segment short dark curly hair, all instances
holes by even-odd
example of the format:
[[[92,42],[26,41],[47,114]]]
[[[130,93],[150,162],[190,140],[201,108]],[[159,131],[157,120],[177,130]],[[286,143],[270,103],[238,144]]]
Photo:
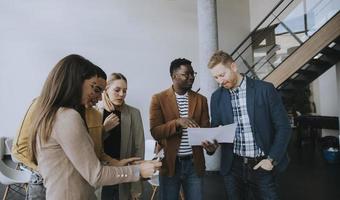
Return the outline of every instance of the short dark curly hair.
[[[173,60],[170,65],[170,76],[172,76],[174,72],[175,71],[180,68],[181,65],[190,66],[191,66],[191,62],[192,63],[190,60],[183,58],[178,58],[174,60]]]

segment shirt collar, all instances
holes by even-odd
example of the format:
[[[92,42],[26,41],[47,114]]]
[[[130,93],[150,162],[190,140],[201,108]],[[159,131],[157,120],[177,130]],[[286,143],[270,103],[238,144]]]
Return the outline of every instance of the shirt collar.
[[[179,97],[188,96],[188,92],[186,92],[186,93],[182,95],[178,94],[175,92],[176,97]]]

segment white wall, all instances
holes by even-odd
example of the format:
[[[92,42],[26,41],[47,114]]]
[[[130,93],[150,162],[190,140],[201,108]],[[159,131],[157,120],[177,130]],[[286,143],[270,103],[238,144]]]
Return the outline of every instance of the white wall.
[[[316,107],[317,114],[327,116],[339,116],[338,99],[337,73],[336,67],[334,66],[331,68],[312,83],[313,85],[313,92],[314,100]],[[337,136],[339,131],[335,130],[322,129],[322,136],[333,135]]]
[[[250,14],[250,27],[252,31],[264,18],[273,8],[280,0],[249,0]]]
[[[170,61],[178,57],[185,57],[193,61],[194,67],[198,62],[198,41],[196,7],[196,0],[175,1],[165,0],[145,0],[141,1],[125,0],[105,0],[101,1],[81,0],[72,1],[64,0],[55,1],[37,0],[26,1],[14,0],[2,0],[0,4],[0,17],[1,21],[0,32],[0,83],[1,97],[0,136],[14,136],[22,118],[31,100],[39,94],[47,74],[58,60],[71,53],[76,53],[82,55],[103,68],[107,73],[116,72],[121,72],[127,76],[129,85],[127,102],[140,109],[142,113],[146,137],[150,137],[148,115],[151,95],[170,86],[169,65]]]
[[[231,0],[217,0],[217,10],[218,32],[218,39],[219,49],[223,50],[230,53],[235,49],[250,32],[250,18],[249,11],[253,8],[249,8],[249,0],[241,0],[237,1]]]

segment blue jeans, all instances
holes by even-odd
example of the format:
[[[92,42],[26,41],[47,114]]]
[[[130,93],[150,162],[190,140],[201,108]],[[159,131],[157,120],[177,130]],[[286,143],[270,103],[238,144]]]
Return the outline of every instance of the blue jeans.
[[[193,159],[183,160],[176,159],[175,175],[171,177],[165,176],[159,176],[160,185],[159,188],[159,200],[178,200],[179,198],[180,187],[182,186],[185,198],[185,200],[203,200],[203,177],[198,177],[196,173],[194,168]]]
[[[28,171],[32,173],[30,177],[30,180],[28,184],[28,189],[27,194],[25,198],[25,200],[46,200],[46,189],[43,184],[43,180],[42,176],[38,173],[34,171],[28,167],[21,163],[20,164],[20,169],[24,171]]]
[[[46,198],[46,189],[43,184],[43,180],[40,174],[33,172],[31,176],[30,181],[28,185],[28,194],[26,198],[28,200],[45,200]]]
[[[228,200],[246,200],[250,199],[263,200],[275,200],[279,199],[277,189],[275,178],[273,171],[267,171],[261,168],[254,170],[253,169],[256,163],[252,164],[245,164],[242,160],[238,159],[234,159],[233,161],[231,170],[228,175],[224,176],[224,180],[225,186],[227,192]]]

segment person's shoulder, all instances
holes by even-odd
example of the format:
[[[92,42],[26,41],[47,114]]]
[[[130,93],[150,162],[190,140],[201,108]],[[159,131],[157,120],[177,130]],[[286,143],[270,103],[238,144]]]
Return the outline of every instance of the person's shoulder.
[[[61,106],[58,110],[56,115],[57,119],[62,119],[66,120],[71,119],[81,119],[81,117],[79,113],[79,112],[72,108],[62,107]]]
[[[217,95],[218,95],[223,91],[223,87],[218,87],[212,94],[211,96],[214,97]]]
[[[152,101],[159,101],[164,102],[162,101],[167,101],[168,97],[172,95],[174,95],[173,89],[171,87],[167,89],[166,89],[154,94],[153,96],[152,94]]]
[[[88,128],[98,127],[102,125],[103,117],[103,109],[96,107],[88,107],[90,108],[86,108],[85,113],[85,118]]]
[[[198,98],[206,100],[207,99],[206,96],[203,95],[197,92],[193,91],[191,91],[193,95],[197,96]]]
[[[253,79],[249,79],[249,81],[252,81],[256,87],[260,87],[264,89],[270,89],[274,87],[272,83],[266,81]]]
[[[137,108],[128,104],[123,105],[127,107],[126,108],[130,111],[128,112],[135,113],[140,113],[140,110]]]
[[[61,135],[65,134],[61,132],[69,131],[71,128],[78,127],[79,125],[83,126],[85,125],[84,122],[83,118],[80,116],[79,112],[72,108],[60,107],[57,111],[55,117],[53,128],[54,130],[52,136],[55,137],[57,136],[55,135]]]
[[[98,107],[88,107],[90,108],[86,108],[86,115],[101,116],[101,115],[103,111],[103,109]]]
[[[165,89],[161,91],[154,94],[154,96],[162,96],[167,95],[170,91],[171,93],[171,88],[166,88],[168,89]]]

